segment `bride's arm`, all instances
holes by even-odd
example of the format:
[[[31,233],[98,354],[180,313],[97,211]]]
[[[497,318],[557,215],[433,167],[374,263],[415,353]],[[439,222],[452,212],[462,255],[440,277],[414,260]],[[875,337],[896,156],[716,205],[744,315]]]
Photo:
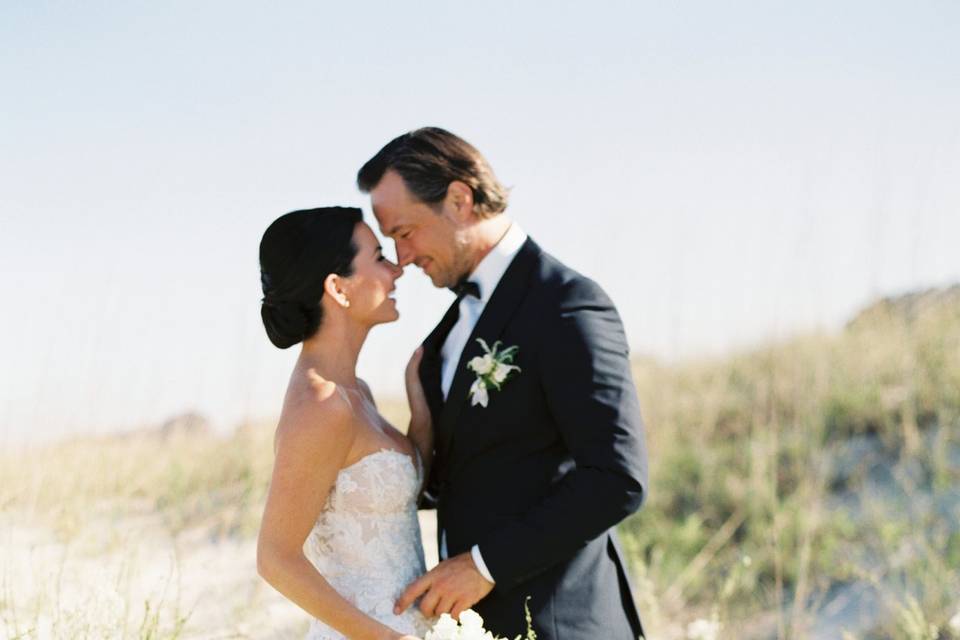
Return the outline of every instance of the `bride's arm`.
[[[432,461],[434,448],[434,435],[431,415],[419,375],[419,368],[423,353],[423,348],[421,345],[414,353],[406,368],[405,377],[406,388],[411,416],[407,435],[418,449],[421,455],[424,467],[424,477],[429,477],[429,472]]]
[[[303,546],[351,449],[354,436],[350,407],[336,391],[335,385],[311,373],[315,397],[298,407],[291,407],[278,427],[275,464],[257,545],[257,568],[260,575],[282,594],[310,614],[348,637],[363,640],[416,640],[411,636],[405,636],[366,615],[339,594],[320,574],[303,553]]]

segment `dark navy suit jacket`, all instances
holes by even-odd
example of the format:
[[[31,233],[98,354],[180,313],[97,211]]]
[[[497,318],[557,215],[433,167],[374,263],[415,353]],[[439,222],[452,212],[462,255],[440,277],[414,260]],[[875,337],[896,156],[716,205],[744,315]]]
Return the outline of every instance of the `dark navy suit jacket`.
[[[532,239],[527,239],[497,285],[463,350],[446,402],[440,388],[440,350],[458,315],[455,303],[424,343],[425,350],[420,372],[435,424],[435,455],[422,507],[437,507],[439,531],[445,529],[450,557],[477,545],[497,586],[475,607],[490,630],[510,638],[525,631],[523,604],[527,597],[539,640],[634,640],[643,634],[624,560],[613,527],[640,507],[647,489],[647,462],[644,431],[622,323],[613,303],[598,285],[542,251]],[[470,405],[469,390],[476,376],[465,364],[483,352],[476,338],[519,348],[514,364],[520,367],[499,390],[491,390],[488,407]]]

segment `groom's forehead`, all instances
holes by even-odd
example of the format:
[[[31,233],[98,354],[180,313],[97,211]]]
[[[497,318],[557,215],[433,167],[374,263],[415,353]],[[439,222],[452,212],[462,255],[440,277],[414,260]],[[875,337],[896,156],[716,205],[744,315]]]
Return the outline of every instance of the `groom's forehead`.
[[[389,237],[401,230],[406,226],[424,224],[427,212],[423,211],[424,207],[423,203],[413,199],[397,200],[378,196],[372,193],[372,209],[382,234]]]
[[[402,223],[405,217],[403,211],[409,209],[412,203],[409,192],[399,175],[392,171],[388,171],[377,185],[370,191],[372,209],[382,231],[387,235]]]
[[[373,203],[373,211],[378,223],[381,233],[387,236],[391,236],[398,231],[403,224],[404,216],[391,208]]]

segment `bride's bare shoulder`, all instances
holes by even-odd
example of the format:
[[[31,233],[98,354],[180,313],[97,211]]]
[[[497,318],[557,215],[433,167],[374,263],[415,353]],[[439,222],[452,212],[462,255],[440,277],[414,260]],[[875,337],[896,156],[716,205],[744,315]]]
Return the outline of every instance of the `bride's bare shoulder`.
[[[353,413],[349,401],[342,390],[332,381],[325,379],[312,368],[307,371],[299,382],[296,393],[288,399],[280,426],[280,430],[297,432],[306,431],[319,431],[328,436],[343,435],[352,429]]]
[[[363,379],[357,378],[358,387],[364,395],[369,402],[374,406],[376,406],[375,400],[371,390],[369,386]]]

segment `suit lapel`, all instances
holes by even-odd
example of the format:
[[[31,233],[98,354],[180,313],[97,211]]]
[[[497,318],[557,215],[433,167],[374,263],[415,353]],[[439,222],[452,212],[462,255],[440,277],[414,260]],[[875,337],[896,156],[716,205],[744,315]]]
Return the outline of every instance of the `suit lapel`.
[[[439,323],[423,342],[424,352],[419,371],[420,378],[435,425],[439,423],[439,419],[444,402],[441,386],[441,349],[446,338],[458,318],[458,304],[456,300],[449,308]]]
[[[491,345],[497,340],[527,292],[529,276],[540,249],[535,242],[528,238],[505,272],[484,309],[468,339],[461,354],[447,398],[441,411],[437,430],[439,455],[446,456],[452,443],[455,423],[468,399],[469,389],[475,378],[475,374],[467,369],[466,364],[472,358],[482,354],[482,349],[477,341],[478,336]],[[489,402],[496,402],[495,390]]]

